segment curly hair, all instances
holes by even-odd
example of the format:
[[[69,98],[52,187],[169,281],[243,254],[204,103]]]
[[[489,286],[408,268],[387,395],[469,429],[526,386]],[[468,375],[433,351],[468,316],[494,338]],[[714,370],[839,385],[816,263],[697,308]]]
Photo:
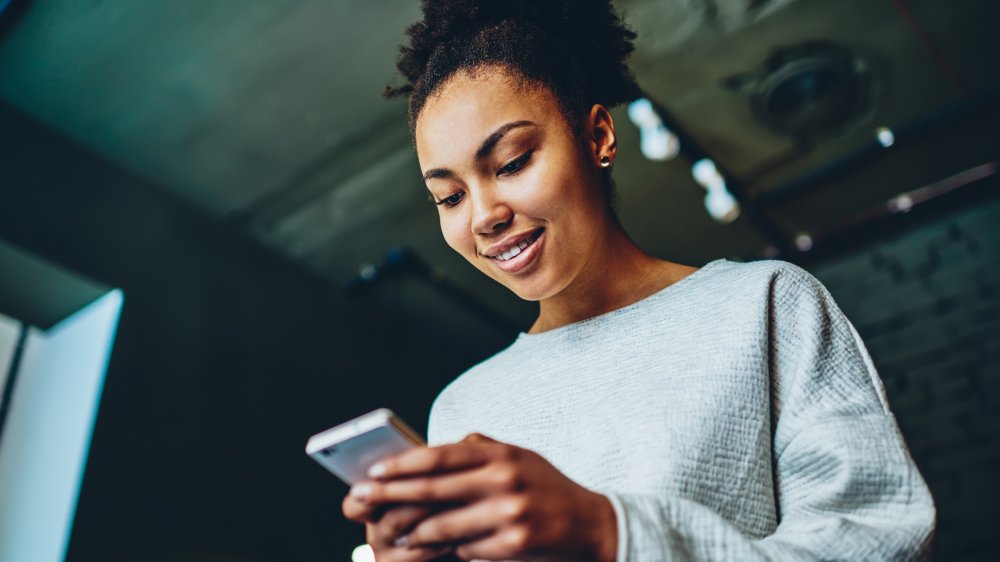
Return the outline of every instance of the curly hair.
[[[525,84],[547,86],[555,96],[567,121],[575,132],[593,103],[610,107],[641,96],[640,90],[625,61],[634,48],[635,33],[628,29],[607,0],[422,0],[424,19],[406,29],[411,44],[401,47],[397,67],[408,82],[401,87],[386,87],[385,97],[409,96],[409,124],[412,133],[421,110],[429,97],[459,70],[474,71],[483,67],[498,66],[510,70],[513,77]]]

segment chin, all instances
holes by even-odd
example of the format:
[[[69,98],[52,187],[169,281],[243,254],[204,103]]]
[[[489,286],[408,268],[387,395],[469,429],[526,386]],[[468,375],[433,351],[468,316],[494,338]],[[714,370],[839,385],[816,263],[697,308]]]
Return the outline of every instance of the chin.
[[[523,300],[533,302],[537,302],[543,300],[545,296],[540,295],[530,292],[519,291],[512,288],[508,286],[508,290],[509,289],[518,297]]]
[[[553,283],[551,279],[547,279],[537,271],[528,276],[520,275],[521,276],[506,275],[490,267],[469,260],[483,274],[505,287],[522,300],[536,302],[544,300],[558,293],[560,289]]]
[[[546,299],[552,296],[556,293],[551,286],[535,283],[518,283],[516,279],[513,283],[509,280],[495,279],[522,300],[533,302],[538,302]]]

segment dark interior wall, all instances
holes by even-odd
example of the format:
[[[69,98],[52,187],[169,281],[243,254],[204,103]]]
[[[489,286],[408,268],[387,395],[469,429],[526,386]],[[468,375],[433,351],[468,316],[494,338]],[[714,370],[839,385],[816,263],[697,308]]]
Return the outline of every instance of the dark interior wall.
[[[1000,560],[1000,542],[995,533],[1000,520],[1000,495],[994,489],[1000,461],[1000,196],[1000,180],[977,186],[977,197],[959,208],[936,211],[934,216],[912,218],[906,226],[860,247],[808,267],[828,288],[863,337],[884,382],[889,400],[914,458],[934,496],[938,512],[937,554],[939,560]]]
[[[10,108],[0,105],[0,238],[93,279],[124,290],[125,302],[96,424],[68,554],[70,561],[243,560],[250,561],[345,560],[363,537],[361,529],[342,520],[338,505],[346,488],[303,453],[306,438],[313,433],[375,407],[390,406],[423,432],[429,405],[439,389],[464,368],[504,345],[511,338],[482,324],[414,281],[398,280],[354,300],[345,300],[338,288],[277,256],[226,224],[180,202],[67,141]]]

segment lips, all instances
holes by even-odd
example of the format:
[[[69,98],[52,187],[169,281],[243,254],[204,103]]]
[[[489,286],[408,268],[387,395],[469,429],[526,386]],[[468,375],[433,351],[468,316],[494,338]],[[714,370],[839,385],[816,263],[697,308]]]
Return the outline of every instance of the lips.
[[[527,267],[538,255],[545,228],[539,228],[523,239],[506,244],[496,250],[492,250],[485,256],[504,272],[514,273]]]
[[[495,251],[491,254],[487,256],[500,262],[507,261],[518,255],[529,246],[535,242],[542,233],[545,230],[541,228],[531,233],[531,235],[517,243],[511,245],[505,250],[497,252]]]

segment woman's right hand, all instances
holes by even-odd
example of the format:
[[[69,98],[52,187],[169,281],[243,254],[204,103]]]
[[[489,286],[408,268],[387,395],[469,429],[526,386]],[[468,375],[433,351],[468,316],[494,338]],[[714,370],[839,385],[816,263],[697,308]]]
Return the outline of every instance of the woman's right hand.
[[[369,504],[361,502],[349,495],[344,500],[342,506],[344,515],[350,520],[366,525],[367,542],[373,549],[377,562],[424,562],[438,559],[454,551],[453,546],[408,548],[404,545],[397,545],[397,539],[404,537],[419,523],[439,510],[424,506],[408,505],[393,507],[380,512]]]

